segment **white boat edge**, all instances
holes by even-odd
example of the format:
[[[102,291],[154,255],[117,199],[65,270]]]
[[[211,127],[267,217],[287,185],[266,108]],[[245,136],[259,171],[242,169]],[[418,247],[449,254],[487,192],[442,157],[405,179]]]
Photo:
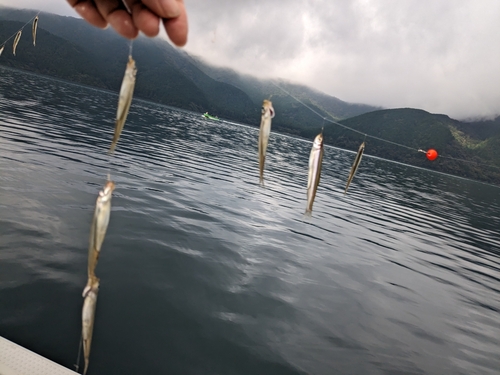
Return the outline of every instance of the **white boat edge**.
[[[10,341],[0,336],[0,375],[31,375],[35,374],[40,375],[74,375],[78,373],[60,365],[46,358]]]

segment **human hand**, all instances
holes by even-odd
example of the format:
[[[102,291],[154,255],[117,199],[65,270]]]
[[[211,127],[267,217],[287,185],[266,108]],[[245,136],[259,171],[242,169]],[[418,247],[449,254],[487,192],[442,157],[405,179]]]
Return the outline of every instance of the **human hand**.
[[[178,46],[184,46],[187,41],[188,26],[187,19],[187,15],[183,0],[125,0],[132,14],[129,13],[121,0],[66,0],[81,17],[91,24],[97,27],[104,28],[109,24],[121,35],[129,39],[133,39],[137,37],[139,31],[142,31],[146,36],[151,37],[158,35],[160,21],[162,22],[169,37],[174,44]]]

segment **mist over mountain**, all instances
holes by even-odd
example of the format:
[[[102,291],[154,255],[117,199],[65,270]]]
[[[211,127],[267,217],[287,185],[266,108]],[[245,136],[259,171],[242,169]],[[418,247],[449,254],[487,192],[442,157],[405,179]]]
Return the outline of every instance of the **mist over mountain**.
[[[382,109],[362,104],[348,103],[308,87],[281,80],[265,80],[239,73],[231,69],[211,66],[198,57],[190,55],[159,38],[151,39],[141,37],[133,42],[133,55],[138,67],[135,97],[201,113],[206,111],[221,118],[257,126],[260,122],[260,108],[263,99],[271,99],[277,115],[273,120],[272,130],[311,139],[325,126],[325,139],[328,144],[356,151],[363,139],[361,135],[324,120],[324,118],[339,122],[360,132],[407,146],[402,147],[368,137],[365,153],[457,175],[500,184],[500,169],[485,164],[500,167],[500,118],[488,121],[460,122],[440,114],[433,114],[417,109]],[[31,23],[25,26],[15,57],[12,53],[12,38],[6,45],[0,60],[0,65],[33,72],[117,92],[120,87],[129,52],[130,43],[109,29],[103,30],[91,26],[81,19],[41,13],[38,26],[37,46],[33,47],[31,37]],[[5,41],[35,15],[35,11],[0,8],[0,41]],[[416,151],[421,148],[425,150],[432,147],[437,149],[442,157],[431,163],[425,159],[425,155]]]

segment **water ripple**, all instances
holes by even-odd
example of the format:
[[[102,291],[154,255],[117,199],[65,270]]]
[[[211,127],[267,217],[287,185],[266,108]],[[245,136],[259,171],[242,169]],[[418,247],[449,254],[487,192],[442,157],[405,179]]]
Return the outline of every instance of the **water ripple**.
[[[81,289],[85,283],[88,231],[96,196],[109,170],[117,185],[113,200],[113,212],[98,269],[101,285],[92,352],[91,371],[124,373],[331,374],[394,374],[495,373],[500,366],[500,242],[499,238],[500,206],[498,188],[389,162],[366,155],[346,197],[342,193],[354,154],[326,146],[322,179],[311,219],[305,219],[307,163],[311,142],[272,133],[266,164],[266,187],[258,186],[257,127],[204,120],[200,115],[134,99],[115,157],[110,162],[106,154],[111,139],[117,95],[6,69],[0,67],[0,209],[0,301],[0,333],[72,368],[80,334]]]

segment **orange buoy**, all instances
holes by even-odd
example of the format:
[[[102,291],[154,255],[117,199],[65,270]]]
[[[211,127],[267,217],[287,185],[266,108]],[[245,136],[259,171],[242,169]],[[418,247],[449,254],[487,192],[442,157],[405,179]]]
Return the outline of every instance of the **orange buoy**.
[[[426,153],[426,157],[429,158],[427,159],[432,161],[435,160],[438,156],[438,155],[437,151],[433,149],[429,149]]]

